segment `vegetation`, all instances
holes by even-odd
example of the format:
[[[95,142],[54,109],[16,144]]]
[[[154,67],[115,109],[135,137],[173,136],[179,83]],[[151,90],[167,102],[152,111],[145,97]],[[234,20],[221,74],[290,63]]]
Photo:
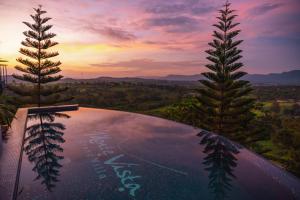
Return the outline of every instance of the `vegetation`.
[[[12,102],[10,98],[4,95],[1,95],[0,98],[0,124],[3,125],[10,125],[11,121],[14,117],[14,116],[16,109]]]
[[[183,86],[173,86],[150,84],[145,85],[140,83],[132,83],[126,82],[118,83],[104,82],[102,83],[77,83],[67,84],[68,89],[67,93],[68,97],[70,95],[74,97],[73,103],[78,103],[83,106],[102,107],[113,109],[133,111],[133,112],[146,111],[169,105],[175,102],[173,100],[180,100],[182,94],[184,94],[189,89]],[[173,91],[178,90],[175,92]]]
[[[59,94],[67,90],[67,88],[52,84],[48,84],[59,80],[64,77],[61,75],[54,75],[62,71],[59,67],[62,63],[59,61],[51,61],[49,59],[60,54],[57,52],[47,52],[48,49],[58,44],[58,43],[51,40],[56,34],[48,32],[52,27],[52,25],[45,25],[51,18],[47,17],[43,18],[42,15],[46,13],[41,7],[35,9],[35,14],[31,16],[34,22],[33,24],[26,22],[22,22],[31,29],[24,32],[26,39],[22,43],[23,46],[28,48],[20,48],[20,53],[29,58],[18,57],[17,61],[25,66],[17,66],[14,68],[24,74],[20,75],[14,74],[13,77],[22,81],[31,83],[30,85],[21,83],[11,85],[9,88],[17,94],[22,96],[20,100],[22,104],[28,104],[41,106],[42,105],[51,105],[68,100],[68,99]]]
[[[0,124],[3,125],[10,125],[11,120],[13,119],[15,110],[15,106],[12,105],[11,100],[9,97],[3,94],[4,90],[5,82],[5,74],[2,69],[6,67],[6,65],[2,64],[1,63],[5,63],[8,61],[1,59],[0,60],[0,98]],[[3,131],[2,128],[1,131]],[[1,137],[1,133],[0,135]]]
[[[219,19],[218,23],[213,25],[219,30],[213,33],[214,40],[208,44],[213,48],[206,51],[206,53],[210,55],[206,58],[213,64],[207,64],[206,66],[210,71],[201,74],[208,79],[199,80],[203,86],[198,90],[200,95],[196,98],[199,102],[196,107],[200,114],[201,127],[219,134],[232,138],[242,138],[238,135],[243,134],[253,116],[251,112],[253,105],[254,99],[248,96],[252,90],[249,81],[240,80],[246,73],[239,70],[244,66],[239,60],[243,57],[239,54],[242,52],[238,47],[242,42],[242,40],[234,40],[241,31],[234,29],[240,24],[233,22],[237,15],[234,14],[235,11],[230,9],[230,4],[226,3],[223,9],[219,11],[221,15],[217,18]]]
[[[276,100],[292,101],[296,99],[300,99],[300,86],[258,86],[260,87],[255,87],[254,93],[258,101],[263,102],[268,102]]]
[[[263,116],[257,118],[258,121],[260,121],[260,125],[262,129],[262,135],[265,137],[251,145],[255,151],[261,154],[265,157],[278,163],[285,168],[297,175],[300,176],[300,147],[300,109],[299,102],[294,101],[292,107],[286,106],[285,102],[281,102],[285,104],[281,104],[274,100],[271,107],[265,107],[267,106],[261,108]]]

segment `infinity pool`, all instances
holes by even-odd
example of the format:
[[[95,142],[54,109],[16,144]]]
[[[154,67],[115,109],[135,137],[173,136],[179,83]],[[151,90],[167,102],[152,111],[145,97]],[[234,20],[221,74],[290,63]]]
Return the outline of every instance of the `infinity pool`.
[[[77,111],[28,114],[25,137],[21,139],[23,146],[22,156],[14,166],[16,175],[9,189],[8,180],[4,181],[7,165],[1,163],[0,167],[0,184],[7,184],[0,189],[2,199],[12,196],[16,199],[27,199],[44,200],[49,199],[122,200],[193,200],[206,199],[219,200],[224,199],[241,200],[279,200],[300,199],[300,183],[298,179],[238,145],[231,142],[222,137],[182,124],[154,117],[131,113],[98,109],[81,108]],[[10,144],[9,139],[3,148],[2,157]],[[10,152],[12,157],[19,157],[17,152]],[[1,162],[13,162],[12,160],[8,161],[0,157]],[[11,140],[17,140],[13,131]],[[12,194],[6,191],[13,189]],[[23,137],[21,133],[17,138]]]

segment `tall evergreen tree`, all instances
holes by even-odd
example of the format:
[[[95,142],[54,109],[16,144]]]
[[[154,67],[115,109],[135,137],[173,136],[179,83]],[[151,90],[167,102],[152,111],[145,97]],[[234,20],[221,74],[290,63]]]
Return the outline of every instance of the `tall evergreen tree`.
[[[57,35],[48,31],[52,28],[52,25],[45,24],[52,18],[41,16],[47,12],[43,10],[41,5],[36,10],[34,8],[35,14],[30,16],[35,23],[23,22],[30,30],[23,32],[26,37],[25,41],[21,41],[24,48],[20,48],[20,53],[27,57],[27,58],[18,57],[17,61],[24,66],[19,66],[14,67],[19,71],[24,73],[21,75],[13,74],[13,77],[19,80],[27,82],[32,84],[26,84],[27,87],[24,87],[24,84],[15,85],[11,85],[10,89],[23,97],[22,99],[24,104],[48,105],[59,103],[70,99],[59,94],[66,90],[66,87],[59,87],[54,84],[48,84],[59,80],[64,77],[61,75],[56,75],[62,70],[58,67],[61,65],[61,61],[51,61],[50,58],[60,55],[58,52],[47,52],[48,49],[58,44],[58,43],[50,40]]]
[[[240,55],[242,51],[238,47],[243,41],[235,39],[241,30],[234,29],[240,24],[233,21],[238,16],[234,14],[235,10],[230,9],[230,3],[226,2],[223,9],[219,10],[220,14],[217,18],[219,20],[217,24],[212,25],[218,29],[213,32],[213,41],[207,44],[212,48],[206,51],[208,55],[207,59],[212,63],[205,65],[210,71],[201,74],[207,79],[201,80],[202,86],[199,90],[198,100],[202,106],[197,106],[201,115],[201,124],[203,128],[229,137],[234,138],[246,127],[253,116],[250,110],[253,107],[254,99],[248,96],[252,90],[250,83],[244,80],[239,80],[247,73],[239,70],[243,67],[243,63],[238,61],[243,57]]]

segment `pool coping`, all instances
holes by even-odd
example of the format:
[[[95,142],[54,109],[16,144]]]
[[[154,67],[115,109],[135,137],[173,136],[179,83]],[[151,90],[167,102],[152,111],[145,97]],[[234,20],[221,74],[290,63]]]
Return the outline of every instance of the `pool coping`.
[[[78,110],[79,106],[78,104],[74,104],[70,105],[66,105],[56,106],[38,107],[34,107],[28,108],[28,114],[33,114],[47,112],[56,112],[73,111]]]
[[[5,161],[0,163],[1,167],[0,176],[0,186],[6,187],[3,195],[5,199],[12,199],[14,194],[15,186],[19,165],[21,161],[20,156],[22,152],[23,143],[22,138],[24,137],[18,137],[24,135],[26,128],[28,109],[26,108],[21,108],[17,110],[14,118],[8,131],[9,134],[12,133],[9,138],[6,145],[1,144],[1,149],[2,153],[1,157],[1,161]],[[9,178],[9,180],[3,179],[8,172]],[[9,148],[17,146],[19,148]],[[20,155],[17,157],[15,156]],[[7,171],[4,170],[9,170]]]

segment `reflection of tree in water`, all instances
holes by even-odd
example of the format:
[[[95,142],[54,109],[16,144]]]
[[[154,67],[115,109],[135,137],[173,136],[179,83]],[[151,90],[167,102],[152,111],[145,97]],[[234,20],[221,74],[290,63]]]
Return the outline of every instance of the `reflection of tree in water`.
[[[232,186],[231,183],[235,177],[234,174],[234,169],[237,165],[237,160],[235,154],[239,154],[239,147],[228,140],[222,136],[216,135],[206,131],[202,131],[197,135],[202,138],[200,144],[204,145],[204,153],[208,155],[204,159],[203,163],[206,167],[205,170],[209,172],[209,182],[208,186],[214,196],[214,199],[219,200],[225,199],[228,197],[226,193],[231,190]]]
[[[54,122],[56,117],[70,118],[67,114],[57,113],[40,113],[38,114],[33,114],[28,116],[28,120],[34,120],[34,123],[27,128],[25,142],[25,147],[24,149],[28,157],[29,161],[34,163],[34,167],[33,169],[38,175],[35,180],[42,179],[42,184],[45,184],[46,187],[50,192],[54,186],[55,188],[55,182],[58,182],[59,170],[62,166],[59,162],[63,157],[56,154],[63,151],[63,149],[59,144],[66,142],[63,138],[65,126],[63,124]]]

